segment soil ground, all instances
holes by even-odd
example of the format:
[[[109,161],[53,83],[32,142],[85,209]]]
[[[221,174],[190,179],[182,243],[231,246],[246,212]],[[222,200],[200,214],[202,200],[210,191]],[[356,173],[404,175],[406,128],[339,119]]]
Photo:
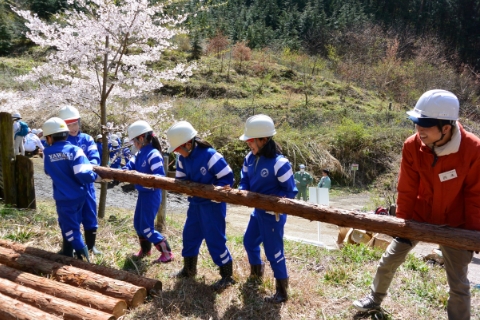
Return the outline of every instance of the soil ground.
[[[337,250],[336,242],[338,234],[338,226],[320,222],[312,222],[302,218],[289,216],[285,228],[285,238],[293,240],[302,241],[316,245],[320,245],[332,250]],[[108,190],[107,201],[106,218],[108,218],[108,207],[119,207],[134,210],[137,196],[137,191],[126,192],[122,189],[123,183]],[[36,195],[39,200],[43,200],[52,199],[52,183],[50,178],[45,175],[43,168],[43,159],[37,158],[31,158],[35,166],[35,187]],[[227,214],[227,223],[231,229],[243,235],[253,208],[235,205],[228,205]],[[353,194],[346,196],[334,196],[330,198],[330,206],[334,208],[350,210],[359,210],[365,207],[371,199],[369,193],[362,193],[360,194]],[[175,193],[168,193],[167,200],[167,214],[185,214],[188,204],[186,197]],[[473,287],[475,285],[480,286],[480,254],[475,254],[471,264],[469,266],[469,279]],[[431,253],[438,246],[435,244],[420,242],[412,252],[418,257],[422,258]],[[100,185],[96,183],[97,191],[97,200],[99,196]]]

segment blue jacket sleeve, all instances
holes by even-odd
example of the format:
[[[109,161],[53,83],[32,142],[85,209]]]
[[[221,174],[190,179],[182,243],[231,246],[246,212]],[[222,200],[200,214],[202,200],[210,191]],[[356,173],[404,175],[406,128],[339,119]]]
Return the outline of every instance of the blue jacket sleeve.
[[[280,186],[280,191],[277,196],[281,197],[294,198],[298,192],[296,186],[293,172],[290,164],[288,160],[282,156],[278,156],[275,164],[276,172],[276,176]]]
[[[213,184],[217,186],[233,186],[233,178],[234,178],[232,170],[222,155],[214,150],[210,149],[213,154],[211,156],[208,162],[208,170],[215,176],[215,180]]]
[[[155,149],[154,149],[148,154],[147,158],[147,162],[149,166],[149,167],[150,174],[158,176],[165,176],[165,173],[163,163],[163,159],[159,151]],[[152,188],[146,188],[140,185],[136,185],[138,191],[146,190],[152,190]]]
[[[240,173],[241,178],[240,181],[238,188],[238,189],[242,190],[246,190],[249,191],[250,189],[250,183],[248,175],[248,160],[251,155],[252,157],[252,153],[250,152],[245,158],[243,164],[242,169]]]
[[[92,165],[100,165],[100,155],[97,146],[95,142],[91,136],[88,136],[87,140],[86,138],[87,144],[87,153],[86,155],[88,159]]]
[[[97,174],[93,170],[92,164],[91,164],[81,148],[78,148],[75,155],[73,163],[73,167],[74,173],[76,179],[83,184],[93,183],[97,179]]]
[[[122,167],[123,170],[136,170],[135,168],[135,164],[136,156],[134,155],[132,155],[130,159],[125,165],[125,166]]]
[[[183,180],[187,180],[187,175],[185,171],[184,164],[184,157],[182,156],[178,156],[176,162],[176,168],[175,179]]]

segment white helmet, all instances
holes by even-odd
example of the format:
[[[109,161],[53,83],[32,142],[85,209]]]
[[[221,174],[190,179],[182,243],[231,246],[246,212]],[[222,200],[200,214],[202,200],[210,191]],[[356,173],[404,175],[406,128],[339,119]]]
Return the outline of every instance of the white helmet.
[[[43,131],[40,127],[38,130],[37,128],[37,134],[43,133]]]
[[[33,134],[37,134],[38,133],[37,129],[32,129],[31,132]]]
[[[116,134],[112,134],[111,136],[110,134],[110,140],[115,141],[119,140],[118,139],[118,136]]]
[[[96,140],[101,139],[103,138],[102,134],[98,134],[96,137]]]
[[[69,132],[69,130],[64,120],[61,119],[57,117],[53,117],[49,119],[42,125],[44,135],[47,136],[51,135],[56,133]]]
[[[181,145],[189,141],[194,138],[197,134],[197,132],[189,122],[185,121],[179,121],[171,126],[167,131],[167,140],[170,146],[168,150],[169,153],[173,152],[176,149]]]
[[[118,147],[119,145],[118,141],[116,140],[112,140],[111,145],[114,147]]]
[[[21,114],[17,112],[17,113],[12,114],[12,119],[16,119],[19,120],[17,119],[22,119],[21,115],[19,115]]]
[[[413,110],[407,112],[413,122],[414,121],[419,118],[428,118],[446,120],[458,120],[459,116],[459,102],[457,97],[452,93],[448,91],[439,89],[434,89],[426,92],[419,98]]]
[[[65,105],[67,106],[62,107],[59,112],[59,117],[64,120],[66,121],[71,120],[75,120],[80,119],[80,115],[78,110],[74,107],[70,105]]]
[[[275,129],[273,120],[267,115],[259,114],[248,118],[245,124],[244,134],[238,138],[243,141],[245,141],[250,139],[255,138],[271,137],[277,133]]]
[[[117,132],[116,134],[121,140],[122,136],[122,133],[121,132]]]
[[[131,142],[129,138],[127,137],[125,137],[123,141],[124,145],[129,145]]]
[[[153,131],[151,127],[147,122],[142,120],[138,120],[130,125],[128,128],[128,138],[131,140],[145,133]]]

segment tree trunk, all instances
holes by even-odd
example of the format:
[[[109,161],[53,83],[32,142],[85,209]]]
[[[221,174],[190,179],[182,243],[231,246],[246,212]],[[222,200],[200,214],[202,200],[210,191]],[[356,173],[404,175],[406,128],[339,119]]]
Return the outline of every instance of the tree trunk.
[[[20,254],[10,249],[0,247],[0,262],[15,269],[42,274],[51,274],[52,278],[65,283],[96,291],[108,296],[125,300],[129,306],[135,307],[144,302],[146,295],[146,290],[142,287],[138,287],[128,283],[96,274],[92,272],[74,267],[54,262],[27,254]]]
[[[211,185],[206,185],[188,181],[184,181],[144,174],[133,171],[114,170],[97,166],[93,168],[101,177],[151,187],[164,189],[186,194],[224,202],[258,208],[269,211],[286,213],[313,221],[319,221],[338,225],[344,227],[349,227],[411,239],[444,245],[465,250],[480,250],[480,232],[468,230],[416,222],[411,220],[405,220],[388,216],[369,214],[331,208],[308,203],[298,200],[265,195],[257,193],[233,189],[225,189]]]
[[[91,319],[106,320],[111,320],[116,318],[113,315],[68,301],[66,300],[42,293],[8,280],[0,278],[0,293],[11,297],[15,299],[36,307],[48,313],[55,314],[59,316],[63,316],[64,319],[75,320]]]
[[[127,282],[140,287],[144,287],[149,293],[162,290],[162,284],[159,280],[142,277],[126,271],[114,269],[99,265],[92,264],[75,258],[72,258],[57,254],[37,248],[31,247],[26,247],[20,244],[8,240],[0,239],[0,246],[16,251],[18,253],[24,253],[53,261],[59,263],[67,265],[71,265],[78,268],[86,270],[111,278]]]
[[[3,192],[3,197],[5,204],[13,206],[17,205],[17,195],[15,181],[15,157],[13,133],[13,129],[12,114],[5,112],[0,112],[0,187]]]
[[[14,269],[0,263],[0,278],[6,279],[49,295],[57,297],[102,311],[108,314],[112,314],[117,318],[125,314],[125,310],[127,309],[127,305],[125,301],[109,297],[96,292],[75,287],[59,282]],[[3,293],[11,295],[5,292]],[[46,308],[40,308],[44,310]]]
[[[61,320],[62,318],[49,314],[43,311],[32,306],[14,299],[6,295],[0,294],[1,307],[0,308],[0,319],[5,320],[33,320],[31,319],[40,320]]]

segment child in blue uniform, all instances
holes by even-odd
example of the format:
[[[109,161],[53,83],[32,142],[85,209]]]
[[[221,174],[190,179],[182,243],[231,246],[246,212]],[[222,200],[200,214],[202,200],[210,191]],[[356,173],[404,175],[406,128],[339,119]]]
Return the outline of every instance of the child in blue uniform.
[[[67,139],[70,143],[81,148],[92,165],[100,165],[100,156],[95,141],[91,136],[80,131],[80,115],[77,109],[72,106],[68,105],[61,108],[59,112],[59,117],[64,120],[68,127],[69,131],[69,135]],[[96,197],[94,183],[87,184],[87,197],[82,210],[82,222],[84,230],[85,240],[89,250],[95,255],[98,255],[102,253],[95,247],[97,228],[98,230],[97,212]]]
[[[296,187],[292,169],[288,160],[282,155],[280,146],[271,138],[276,134],[273,120],[265,115],[256,115],[246,120],[244,133],[239,139],[246,142],[251,150],[244,159],[239,189],[251,191],[268,195],[274,195],[281,197],[294,198],[298,191]],[[276,292],[273,296],[264,298],[266,302],[280,303],[288,300],[288,275],[285,261],[283,240],[284,228],[287,218],[285,214],[270,212],[261,209],[255,208],[250,218],[244,237],[244,244],[251,267],[250,279],[263,279],[264,267],[260,254],[260,244],[263,243],[266,256],[273,270],[276,281]]]
[[[103,163],[102,162],[102,155],[103,145],[102,141],[103,137],[102,134],[98,134],[96,137],[96,142],[97,150],[99,154],[99,164]]]
[[[208,199],[193,196],[188,198],[189,206],[183,232],[183,246],[182,255],[184,259],[184,268],[175,275],[179,277],[193,277],[196,273],[197,259],[202,242],[205,238],[207,247],[214,262],[220,269],[221,279],[213,284],[213,289],[217,291],[224,289],[234,283],[232,257],[226,245],[226,202],[214,202]],[[169,152],[173,151],[178,154],[176,174],[176,179],[230,188],[233,183],[233,172],[223,157],[208,143],[196,136],[197,132],[189,122],[180,121],[168,129],[167,138],[170,145]]]
[[[121,149],[117,140],[112,140],[110,150],[109,157],[110,155],[110,168],[114,169],[118,169],[121,168],[121,159],[122,161],[121,153]]]
[[[73,256],[73,249],[75,249],[77,255],[81,260],[84,256],[88,262],[89,260],[88,250],[83,240],[80,228],[80,224],[82,217],[82,209],[86,200],[88,191],[88,185],[101,178],[93,171],[92,166],[81,148],[73,145],[67,141],[68,134],[69,130],[66,123],[62,119],[54,117],[46,121],[43,126],[43,130],[47,142],[50,146],[44,150],[44,171],[52,178],[53,184],[53,194],[56,204],[58,219],[62,234],[63,242],[69,244],[62,249],[62,254],[68,256]]]
[[[153,243],[156,249],[161,252],[161,256],[154,262],[161,263],[167,263],[173,260],[173,254],[165,237],[154,229],[154,224],[157,213],[161,203],[161,189],[148,188],[140,185],[134,185],[138,192],[138,197],[134,217],[134,227],[137,233],[139,239],[141,250],[133,256],[140,258],[151,254],[151,244]],[[162,156],[160,151],[161,147],[158,139],[154,134],[152,129],[148,123],[140,120],[135,122],[128,127],[128,137],[135,145],[139,151],[122,169],[135,170],[140,173],[165,176]]]

